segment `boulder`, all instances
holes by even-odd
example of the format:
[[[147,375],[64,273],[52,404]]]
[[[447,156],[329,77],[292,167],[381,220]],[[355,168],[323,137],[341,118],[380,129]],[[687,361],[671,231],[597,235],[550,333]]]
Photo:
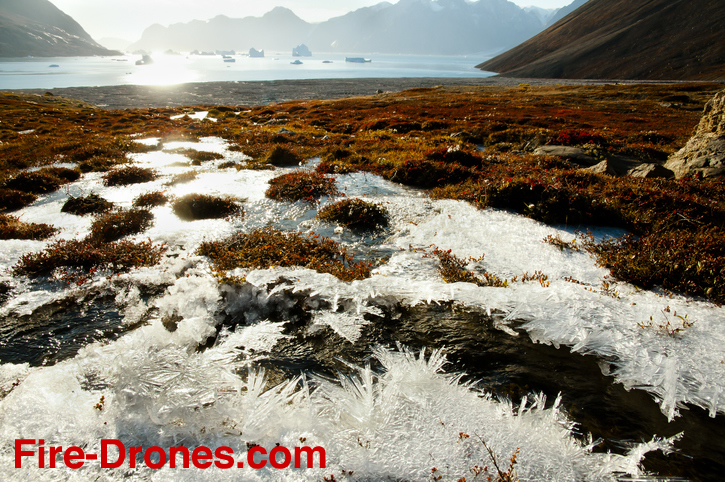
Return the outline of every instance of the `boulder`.
[[[533,153],[535,155],[542,155],[557,156],[571,161],[577,164],[585,166],[592,166],[598,163],[594,157],[586,154],[584,150],[580,148],[566,146],[548,145],[536,148]]]
[[[677,178],[694,175],[705,177],[725,175],[725,90],[717,93],[706,105],[701,119],[693,135],[684,147],[669,158],[665,167],[673,171]]]
[[[652,163],[643,163],[627,172],[627,175],[632,177],[649,178],[664,178],[669,179],[674,177],[673,171],[661,165]]]
[[[584,170],[592,173],[601,174],[606,174],[614,176],[617,176],[617,172],[612,168],[607,160],[605,160],[593,166],[584,169]]]
[[[595,173],[604,174],[608,174],[614,176],[625,176],[649,178],[670,178],[674,177],[674,173],[661,165],[653,163],[643,163],[636,159],[623,156],[613,155],[605,160],[584,170]]]

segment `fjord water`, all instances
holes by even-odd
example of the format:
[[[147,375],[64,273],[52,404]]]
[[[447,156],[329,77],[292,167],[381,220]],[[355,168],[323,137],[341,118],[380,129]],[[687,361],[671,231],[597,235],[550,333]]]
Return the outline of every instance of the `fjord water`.
[[[267,54],[266,58],[253,58],[236,55],[232,57],[236,62],[224,62],[221,56],[151,54],[155,62],[150,65],[135,65],[140,55],[128,55],[120,57],[10,58],[0,60],[0,89],[44,89],[89,86],[138,85],[163,85],[193,82],[222,81],[244,81],[349,78],[449,77],[484,77],[492,75],[473,68],[481,59],[477,57],[453,56],[438,56],[335,54],[316,54],[312,57],[301,57],[302,65],[289,64],[294,58],[289,54]],[[345,56],[366,57],[373,61],[366,63],[345,62]]]
[[[319,480],[332,474],[341,480],[426,480],[434,466],[445,481],[474,476],[470,469],[491,464],[480,435],[504,462],[519,449],[516,468],[520,480],[616,480],[621,474],[642,475],[642,457],[651,471],[709,478],[722,473],[725,366],[725,309],[703,301],[640,290],[621,282],[603,286],[608,274],[585,253],[562,251],[541,241],[547,234],[573,239],[572,228],[548,226],[505,211],[479,210],[463,202],[430,199],[423,193],[362,172],[336,176],[339,191],[382,204],[391,214],[391,226],[383,233],[365,236],[313,219],[320,206],[266,200],[264,193],[271,178],[290,169],[255,171],[216,168],[223,161],[245,162],[245,154],[228,150],[223,139],[208,138],[196,143],[164,143],[164,150],[186,147],[222,153],[225,159],[204,163],[191,183],[167,186],[170,177],[190,169],[186,157],[163,150],[134,155],[135,162],[163,174],[157,181],[121,187],[104,187],[100,173],[91,173],[62,190],[42,197],[18,213],[24,221],[50,223],[62,229],[57,238],[82,238],[88,233],[92,219],[59,212],[67,197],[94,192],[126,209],[139,194],[161,189],[174,196],[197,192],[244,197],[244,217],[183,222],[166,206],[154,208],[155,226],[131,239],[165,243],[168,249],[160,265],[117,276],[96,273],[91,281],[79,287],[52,280],[12,278],[9,272],[23,253],[41,250],[49,241],[0,241],[1,278],[13,288],[0,307],[0,432],[0,471],[4,480],[106,479]],[[252,442],[266,447],[323,446],[327,452],[328,469],[251,470],[103,469],[91,462],[78,471],[40,469],[32,465],[13,470],[13,441],[19,438],[44,439],[47,445],[79,446],[98,454],[101,439],[118,439],[128,446],[230,446],[241,458]],[[205,258],[194,254],[200,243],[265,226],[330,236],[361,257],[379,264],[371,278],[350,283],[304,268],[237,269],[230,274],[246,277],[243,286],[220,285]],[[484,258],[468,266],[509,278],[542,270],[550,283],[513,282],[506,288],[444,283],[430,248],[435,245],[462,258]],[[695,323],[673,337],[656,324],[678,324],[680,315]],[[613,230],[597,230],[596,237],[622,234]]]

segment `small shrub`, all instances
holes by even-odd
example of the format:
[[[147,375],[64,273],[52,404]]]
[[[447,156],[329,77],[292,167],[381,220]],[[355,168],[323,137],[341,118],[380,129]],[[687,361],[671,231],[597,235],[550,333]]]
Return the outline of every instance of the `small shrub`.
[[[266,269],[275,266],[289,267],[298,266],[309,268],[322,273],[329,273],[344,281],[363,279],[370,276],[370,264],[365,262],[355,262],[352,255],[330,239],[317,236],[309,236],[296,232],[284,232],[267,227],[258,229],[247,234],[239,233],[220,241],[202,243],[197,252],[198,254],[209,257],[218,271],[224,271],[240,268]]]
[[[480,157],[463,150],[462,150],[457,146],[450,148],[441,148],[433,149],[425,153],[425,157],[430,160],[451,163],[457,163],[466,167],[473,167],[480,166],[482,161]]]
[[[93,157],[93,158],[80,162],[78,166],[80,171],[84,173],[91,172],[107,172],[115,166],[119,164],[127,162],[126,158],[116,159],[101,157]]]
[[[106,268],[110,269],[115,273],[125,272],[136,267],[152,266],[158,263],[166,247],[154,245],[150,242],[133,243],[128,241],[124,241],[99,245],[83,240],[59,240],[52,243],[43,251],[36,253],[30,253],[23,255],[13,269],[14,275],[31,277],[49,275],[57,269],[65,269],[72,268],[85,270],[92,273],[96,269]],[[72,273],[65,271],[63,278],[72,278]]]
[[[144,168],[136,166],[129,166],[112,170],[103,177],[105,186],[117,186],[149,182],[154,180],[157,178],[157,174],[155,170],[148,168]]]
[[[53,172],[48,169],[41,169],[34,171],[25,171],[10,179],[5,183],[5,187],[11,189],[36,194],[44,194],[52,192],[58,189],[60,185],[70,182],[60,178]]]
[[[345,199],[336,203],[327,206],[319,211],[317,218],[326,221],[335,222],[356,230],[369,231],[387,227],[389,220],[387,212],[382,206],[369,202],[358,199]]]
[[[186,171],[188,172],[181,173],[173,176],[171,180],[166,184],[169,186],[173,186],[179,184],[187,183],[193,181],[198,175],[198,171]]]
[[[144,231],[152,225],[154,217],[152,213],[146,210],[140,209],[133,209],[126,211],[116,211],[101,216],[92,223],[89,239],[97,243],[108,243],[119,239],[125,236],[139,233]]]
[[[113,203],[101,198],[98,194],[92,193],[87,196],[74,197],[72,196],[66,201],[61,209],[61,212],[69,213],[78,215],[82,215],[94,213],[101,213],[109,211],[113,208]]]
[[[19,239],[40,240],[48,238],[56,233],[58,229],[47,224],[26,223],[21,221],[17,217],[3,214],[0,214],[0,239]]]
[[[61,167],[50,167],[39,170],[48,174],[56,177],[61,180],[61,183],[64,184],[69,182],[73,182],[80,179],[81,174],[78,170]]]
[[[219,164],[217,167],[219,169],[235,168],[239,165],[234,161],[226,161],[224,162]]]
[[[415,187],[418,187],[426,189],[442,185],[461,182],[471,176],[470,170],[467,168],[454,163],[446,163],[435,161],[412,159],[403,162],[395,167],[397,169],[385,171],[382,176],[388,180]]]
[[[243,210],[238,201],[230,197],[220,197],[202,194],[189,194],[176,200],[173,204],[173,209],[176,215],[183,220],[189,221],[203,219],[221,218],[235,214],[242,214]]]
[[[133,204],[134,207],[152,207],[159,206],[163,205],[167,203],[169,199],[164,192],[160,191],[155,191],[141,195],[134,199]]]
[[[289,166],[298,166],[303,161],[298,155],[286,148],[279,145],[275,145],[265,158],[265,163],[280,167]]]
[[[34,194],[12,189],[0,188],[0,211],[11,211],[19,209],[34,202],[38,197]]]
[[[222,154],[214,152],[204,151],[199,151],[194,149],[188,148],[177,148],[175,149],[167,150],[163,151],[166,152],[176,154],[181,154],[187,157],[192,160],[192,164],[199,165],[204,162],[221,159],[225,158]]]
[[[600,135],[594,132],[585,130],[575,130],[571,129],[569,130],[561,130],[555,140],[555,144],[572,145],[597,144],[601,144],[605,142],[604,138]]]
[[[448,283],[463,282],[472,283],[480,286],[503,287],[508,286],[508,282],[495,275],[487,273],[483,273],[481,278],[466,269],[467,262],[451,254],[451,250],[444,251],[435,247],[432,254],[438,258],[439,262],[439,272],[444,281]],[[483,257],[476,259],[471,259],[471,261],[483,261]]]
[[[300,201],[313,202],[323,196],[334,196],[340,194],[335,187],[335,180],[320,173],[307,171],[297,171],[282,175],[270,180],[270,186],[264,194],[269,198],[281,201]]]

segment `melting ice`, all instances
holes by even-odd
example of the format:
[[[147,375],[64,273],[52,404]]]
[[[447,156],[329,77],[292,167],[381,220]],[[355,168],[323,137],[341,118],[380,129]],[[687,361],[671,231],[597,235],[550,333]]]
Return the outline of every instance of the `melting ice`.
[[[122,187],[104,187],[99,174],[88,174],[65,189],[42,197],[18,213],[23,221],[50,223],[62,229],[57,238],[84,237],[92,219],[59,212],[67,196],[95,193],[126,208],[137,195],[158,189],[176,196],[198,191],[246,198],[244,219],[180,222],[168,207],[154,207],[155,226],[136,237],[170,246],[162,264],[108,279],[100,274],[82,288],[10,278],[9,271],[23,253],[41,250],[48,242],[0,240],[1,277],[15,287],[11,298],[0,307],[0,316],[8,318],[31,314],[61,299],[82,299],[89,291],[111,296],[120,316],[121,336],[88,344],[74,356],[48,366],[8,363],[0,365],[1,470],[4,480],[30,478],[195,479],[203,475],[197,470],[103,469],[89,463],[79,472],[51,472],[32,468],[13,470],[13,439],[44,438],[46,443],[97,450],[102,437],[120,439],[127,445],[228,445],[241,457],[250,441],[265,446],[321,445],[327,449],[328,469],[244,471],[244,480],[318,480],[331,473],[352,470],[357,480],[423,480],[435,466],[446,481],[472,475],[471,468],[491,464],[479,436],[505,461],[519,449],[517,472],[521,480],[614,480],[617,473],[640,474],[638,464],[646,450],[668,451],[673,440],[654,439],[624,455],[592,453],[593,444],[574,436],[574,425],[556,402],[535,394],[520,402],[499,401],[447,370],[444,351],[413,352],[405,348],[368,347],[375,365],[357,364],[336,380],[307,373],[285,380],[267,378],[262,363],[278,343],[291,341],[284,328],[295,320],[270,318],[270,312],[288,313],[291,307],[271,307],[275,294],[266,289],[283,279],[318,303],[307,332],[329,328],[345,343],[356,344],[369,322],[366,316],[381,314],[373,300],[390,300],[407,305],[451,302],[501,315],[496,326],[516,337],[520,328],[533,340],[599,358],[619,384],[650,393],[670,420],[687,404],[705,408],[713,417],[725,409],[725,310],[712,304],[683,297],[667,297],[610,280],[586,253],[561,251],[541,241],[549,234],[571,240],[574,232],[564,227],[552,227],[503,211],[477,209],[458,201],[433,201],[421,193],[363,173],[336,176],[341,191],[385,204],[393,219],[387,237],[370,240],[314,221],[314,207],[273,201],[263,198],[268,181],[280,172],[216,169],[220,162],[246,159],[242,153],[228,151],[221,139],[209,138],[197,143],[168,143],[165,148],[185,147],[221,152],[226,158],[194,168],[200,173],[191,183],[166,187],[169,177],[189,169],[183,156],[162,151],[136,155],[135,162],[158,169],[163,176],[155,182]],[[237,270],[253,288],[239,294],[219,287],[205,259],[193,254],[200,242],[267,225],[318,233],[332,237],[367,258],[390,257],[369,279],[348,283],[305,269]],[[540,271],[549,276],[549,287],[533,282],[512,284],[506,288],[479,287],[465,283],[445,284],[439,277],[434,259],[423,255],[432,244],[461,257],[485,258],[468,266],[507,278]],[[657,327],[668,322],[675,326],[686,316],[693,324],[672,337]],[[209,470],[202,477],[223,480],[240,477],[236,471]],[[595,236],[618,235],[616,231],[599,230]],[[235,327],[223,326],[233,313]]]

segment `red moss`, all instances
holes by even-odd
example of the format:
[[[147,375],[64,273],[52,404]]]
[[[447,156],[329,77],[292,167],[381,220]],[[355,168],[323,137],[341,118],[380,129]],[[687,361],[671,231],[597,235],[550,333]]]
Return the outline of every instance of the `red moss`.
[[[133,209],[126,211],[117,211],[102,215],[93,222],[91,228],[91,233],[88,237],[95,243],[108,243],[119,239],[128,235],[137,234],[146,230],[153,224],[154,217],[152,213],[146,210],[140,209]]]
[[[166,204],[169,200],[165,193],[161,191],[154,191],[141,195],[134,199],[133,204],[134,207],[151,207],[160,206]]]
[[[377,204],[358,199],[345,199],[336,203],[327,206],[318,212],[317,218],[321,220],[339,223],[353,229],[363,231],[371,231],[387,227],[389,219],[387,212],[383,207]]]
[[[40,240],[48,238],[56,233],[58,229],[50,225],[46,224],[27,223],[20,221],[17,217],[4,214],[0,214],[0,239],[21,239]]]
[[[13,269],[14,275],[34,277],[38,276],[49,275],[58,269],[63,270],[62,274],[66,277],[72,274],[68,269],[78,269],[91,272],[97,269],[108,269],[116,273],[125,272],[137,267],[152,266],[158,263],[165,248],[148,242],[135,243],[124,241],[99,245],[91,243],[86,240],[59,240],[54,242],[41,252],[24,254]]]
[[[190,221],[202,219],[223,218],[232,215],[239,214],[243,214],[242,208],[238,201],[230,197],[221,197],[202,194],[189,194],[174,201],[173,205],[173,209],[176,215],[183,220]]]
[[[350,281],[370,277],[370,264],[365,262],[355,262],[352,255],[329,238],[310,236],[295,232],[284,232],[267,227],[258,229],[249,233],[239,233],[220,241],[202,243],[197,252],[198,254],[209,257],[217,270],[224,271],[240,268],[266,269],[275,266],[289,267],[298,266],[310,268],[322,273],[329,273],[344,281]]]
[[[34,194],[11,189],[0,188],[0,211],[11,211],[19,209],[34,202],[38,197]]]
[[[283,201],[300,201],[313,202],[323,196],[333,196],[341,194],[335,187],[335,180],[317,172],[305,171],[295,171],[273,178],[270,182],[270,186],[265,193],[268,198]]]
[[[134,166],[129,166],[112,170],[103,177],[105,186],[115,186],[149,182],[155,180],[157,177],[157,173],[153,169]]]

